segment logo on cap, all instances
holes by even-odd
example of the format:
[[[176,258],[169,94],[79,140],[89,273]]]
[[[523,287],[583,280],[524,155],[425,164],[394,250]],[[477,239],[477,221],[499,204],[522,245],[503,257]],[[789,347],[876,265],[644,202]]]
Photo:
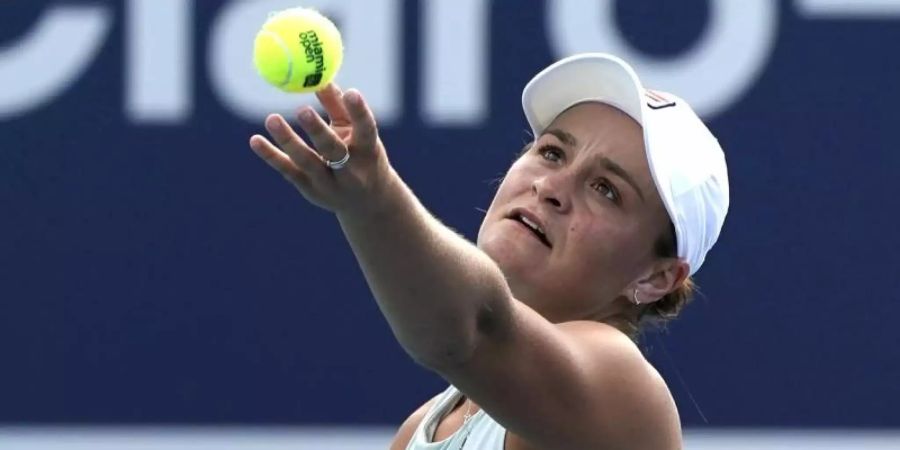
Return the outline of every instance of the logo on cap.
[[[649,89],[645,89],[645,96],[647,99],[647,104],[650,109],[656,110],[675,106],[676,104],[675,100],[668,98],[665,94]]]

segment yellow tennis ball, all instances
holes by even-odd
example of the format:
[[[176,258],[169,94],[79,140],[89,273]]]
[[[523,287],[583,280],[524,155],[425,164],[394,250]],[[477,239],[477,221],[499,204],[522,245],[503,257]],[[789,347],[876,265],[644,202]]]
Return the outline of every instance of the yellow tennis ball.
[[[343,47],[340,32],[330,20],[313,9],[298,7],[272,14],[255,37],[253,61],[260,76],[269,83],[287,92],[313,92],[324,88],[334,77],[340,68],[343,57]]]

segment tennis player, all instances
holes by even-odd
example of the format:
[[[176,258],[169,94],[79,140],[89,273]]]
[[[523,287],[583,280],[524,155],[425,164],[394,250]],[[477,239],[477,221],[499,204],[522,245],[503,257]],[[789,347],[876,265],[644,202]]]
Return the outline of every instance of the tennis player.
[[[448,228],[430,214],[392,168],[378,133],[375,118],[359,92],[331,86],[317,94],[330,124],[308,106],[298,111],[298,121],[311,142],[305,142],[281,115],[269,115],[264,124],[272,140],[256,134],[249,141],[255,153],[283,175],[310,202],[335,213],[378,304],[399,343],[416,362],[444,377],[449,387],[416,410],[400,428],[390,448],[416,450],[628,449],[673,450],[683,447],[679,414],[665,381],[645,359],[635,342],[643,325],[675,316],[691,295],[691,279],[718,237],[730,202],[725,158],[718,142],[685,101],[673,95],[645,89],[630,65],[607,54],[580,54],[557,61],[536,75],[523,89],[522,104],[534,138],[508,170],[486,214],[474,245]]]

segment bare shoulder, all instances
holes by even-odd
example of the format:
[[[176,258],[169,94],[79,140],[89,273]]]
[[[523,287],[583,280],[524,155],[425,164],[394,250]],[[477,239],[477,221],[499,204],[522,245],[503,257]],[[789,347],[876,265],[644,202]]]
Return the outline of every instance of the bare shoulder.
[[[390,446],[390,450],[402,450],[406,449],[413,434],[437,398],[436,396],[421,406],[410,415],[403,423],[398,430]]]
[[[544,333],[536,327],[528,342],[509,354],[525,352],[525,357],[503,357],[504,366],[498,379],[511,388],[509,394],[492,404],[490,394],[484,394],[484,409],[508,429],[507,450],[528,450],[546,448],[619,448],[665,450],[681,449],[681,428],[676,407],[665,382],[630,338],[614,327],[593,321],[575,321],[550,325]]]
[[[576,321],[559,324],[552,323],[522,302],[514,302],[509,326],[503,328],[503,333],[484,335],[472,355],[462,363],[438,370],[443,377],[467,395],[507,430],[509,436],[520,437],[535,448],[615,448],[671,450],[681,449],[681,434],[677,411],[666,384],[630,338],[612,326],[592,321]],[[526,448],[509,445],[506,450]]]
[[[623,333],[610,325],[594,322],[576,321],[556,325],[571,338],[572,345],[590,357],[582,359],[586,372],[602,378],[602,382],[593,386],[594,395],[589,395],[596,406],[599,426],[604,430],[604,435],[616,442],[628,444],[630,448],[658,448],[681,449],[681,426],[677,408],[665,381],[656,369],[647,360],[635,342]],[[652,437],[648,436],[647,430],[656,430]],[[638,441],[646,441],[642,446]]]

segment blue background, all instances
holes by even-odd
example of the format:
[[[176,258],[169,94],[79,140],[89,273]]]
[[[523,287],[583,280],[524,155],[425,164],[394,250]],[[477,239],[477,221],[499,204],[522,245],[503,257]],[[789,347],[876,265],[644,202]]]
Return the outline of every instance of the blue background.
[[[123,4],[112,3],[116,23],[98,58],[78,81],[46,107],[0,121],[0,423],[208,423],[212,424],[397,423],[445,385],[441,379],[414,364],[394,341],[332,216],[310,205],[250,152],[246,139],[263,128],[226,112],[211,93],[204,46],[196,44],[193,115],[182,125],[135,125],[123,115]],[[896,146],[900,27],[899,20],[810,20],[799,17],[790,2],[781,2],[776,46],[760,77],[739,101],[708,121],[727,151],[733,202],[721,238],[697,278],[703,293],[664,334],[651,334],[643,343],[649,357],[667,379],[687,425],[731,426],[900,427],[900,360],[896,322],[900,318],[896,178],[900,162]],[[489,117],[479,128],[433,127],[419,118],[418,40],[420,4],[404,2],[404,116],[381,131],[394,165],[427,206],[446,223],[473,239],[498,177],[527,138],[519,101],[521,89],[534,73],[556,58],[543,37],[542,2],[494,1],[490,20]],[[709,16],[709,4],[697,0],[657,4],[618,2],[617,21],[633,46],[650,55],[673,59],[698,39]],[[0,46],[14,44],[52,2],[15,1],[0,5]],[[194,41],[202,43],[220,3],[202,1],[194,15]]]

